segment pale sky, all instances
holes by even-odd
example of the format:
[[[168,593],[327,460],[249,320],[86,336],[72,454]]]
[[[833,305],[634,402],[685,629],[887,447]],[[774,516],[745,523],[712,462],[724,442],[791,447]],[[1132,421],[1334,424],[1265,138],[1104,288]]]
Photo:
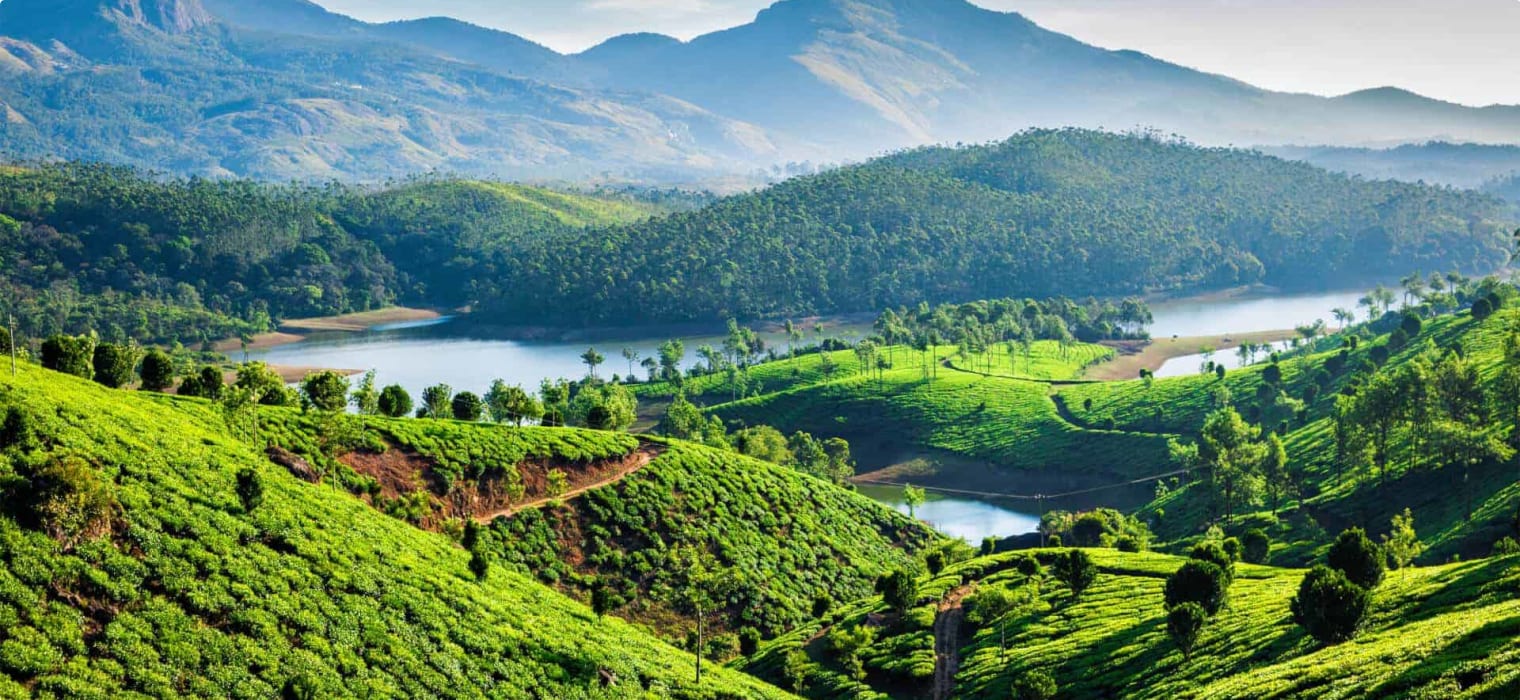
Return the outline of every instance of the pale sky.
[[[972,0],[990,9],[1019,11],[1040,24],[1102,47],[1136,49],[1176,63],[1231,76],[1270,89],[1331,95],[1390,84],[1434,97],[1473,105],[1520,104],[1520,0]],[[371,21],[445,15],[517,33],[564,52],[580,51],[612,35],[648,30],[686,38],[750,21],[771,0],[316,0],[330,9]]]

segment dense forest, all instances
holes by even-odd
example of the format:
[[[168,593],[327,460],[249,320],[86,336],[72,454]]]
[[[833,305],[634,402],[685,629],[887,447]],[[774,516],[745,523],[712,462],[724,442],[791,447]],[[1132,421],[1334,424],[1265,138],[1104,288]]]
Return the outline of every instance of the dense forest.
[[[798,316],[1016,296],[1123,295],[1265,283],[1294,288],[1321,288],[1422,269],[1488,270],[1505,260],[1509,208],[1486,195],[1409,184],[1363,181],[1244,151],[1200,148],[1161,139],[1069,130],[1029,132],[995,145],[914,150],[717,201],[681,192],[569,192],[439,177],[421,178],[374,187],[269,185],[244,181],[168,180],[125,169],[85,164],[37,165],[0,170],[1,283],[24,336],[96,329],[108,340],[191,343],[272,329],[282,319],[362,311],[396,303],[445,307],[470,306],[491,322],[563,327]]]
[[[758,193],[730,198],[704,210],[527,245],[481,300],[485,312],[525,322],[610,323],[789,316],[1012,296],[1052,296],[1070,291],[1107,296],[1264,282],[1285,287],[1321,287],[1401,274],[1412,268],[1488,270],[1504,260],[1506,207],[1487,196],[1410,184],[1361,181],[1246,151],[1201,148],[1156,138],[1067,130],[1027,132],[1002,143],[963,148],[925,148],[785,183]]]

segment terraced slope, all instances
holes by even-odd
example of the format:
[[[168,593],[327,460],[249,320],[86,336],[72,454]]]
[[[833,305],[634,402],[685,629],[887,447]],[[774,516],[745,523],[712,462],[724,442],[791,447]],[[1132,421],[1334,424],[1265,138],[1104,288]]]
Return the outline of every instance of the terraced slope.
[[[1006,649],[997,623],[984,621],[963,627],[952,696],[972,700],[1012,697],[1011,685],[1029,671],[1043,671],[1055,677],[1062,697],[1202,698],[1505,698],[1520,692],[1520,558],[1512,557],[1393,572],[1376,592],[1370,623],[1356,641],[1329,647],[1319,646],[1292,622],[1288,609],[1304,571],[1239,565],[1227,608],[1208,624],[1190,661],[1168,639],[1162,592],[1165,578],[1182,564],[1181,558],[1090,550],[1101,571],[1094,586],[1075,604],[1066,588],[1046,575],[1028,578],[1013,566],[1024,553],[974,560],[922,581],[917,605],[900,619],[875,598],[775,641],[739,666],[782,684],[787,656],[802,648],[803,695],[816,698],[887,699],[927,697],[933,683],[936,611],[949,593],[969,589],[972,620],[977,592],[1005,588],[1022,604],[1005,618]],[[874,628],[874,640],[863,650],[864,680],[849,677],[824,632],[848,631],[863,626]]]
[[[386,516],[331,486],[303,483],[230,434],[219,413],[203,402],[112,391],[24,365],[17,376],[0,376],[0,404],[9,416],[0,482],[5,490],[0,537],[0,696],[58,698],[175,697],[409,697],[606,698],[610,697],[779,698],[786,694],[734,672],[716,671],[694,684],[694,658],[615,618],[599,619],[583,606],[506,567],[494,566],[482,580],[470,572],[467,555],[452,540]],[[261,499],[239,487],[240,474],[263,485]]]

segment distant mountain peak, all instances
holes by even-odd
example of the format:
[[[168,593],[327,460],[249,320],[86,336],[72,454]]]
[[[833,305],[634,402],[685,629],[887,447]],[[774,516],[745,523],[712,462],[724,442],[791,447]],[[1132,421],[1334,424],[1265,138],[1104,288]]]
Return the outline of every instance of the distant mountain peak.
[[[26,34],[41,38],[64,38],[101,21],[123,27],[127,26],[149,28],[171,34],[184,34],[215,23],[215,19],[198,0],[5,0],[0,6],[0,31],[13,35]]]

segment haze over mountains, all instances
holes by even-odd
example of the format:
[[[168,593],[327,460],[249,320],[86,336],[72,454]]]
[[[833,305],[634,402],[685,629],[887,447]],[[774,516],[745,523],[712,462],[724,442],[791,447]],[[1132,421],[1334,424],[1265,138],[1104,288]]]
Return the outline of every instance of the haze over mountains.
[[[0,132],[8,156],[106,159],[183,173],[267,177],[375,179],[435,168],[512,177],[630,177],[668,181],[742,171],[786,161],[839,161],[915,144],[993,140],[1030,126],[1078,126],[1123,130],[1152,127],[1206,144],[1367,146],[1442,140],[1520,144],[1520,107],[1472,108],[1431,100],[1397,89],[1376,89],[1336,98],[1274,93],[1128,51],[1107,51],[1041,28],[1017,14],[990,11],[961,0],[782,0],[745,25],[685,42],[656,35],[627,35],[569,57],[514,35],[443,18],[372,25],[333,13],[307,0],[5,0],[0,3]]]

